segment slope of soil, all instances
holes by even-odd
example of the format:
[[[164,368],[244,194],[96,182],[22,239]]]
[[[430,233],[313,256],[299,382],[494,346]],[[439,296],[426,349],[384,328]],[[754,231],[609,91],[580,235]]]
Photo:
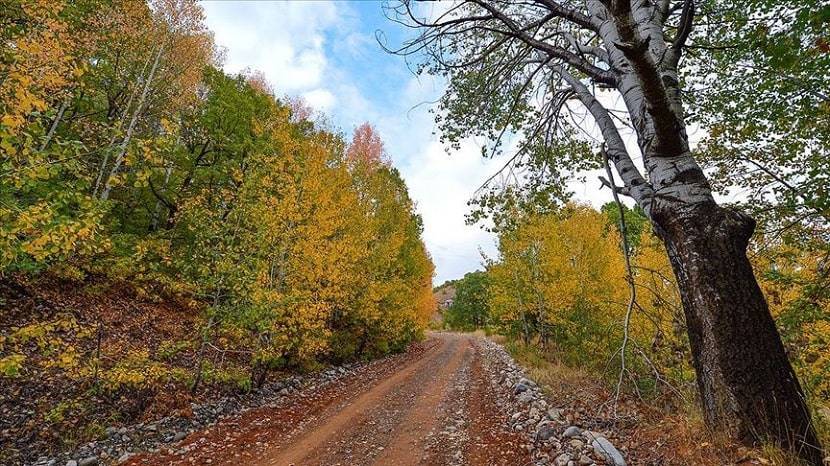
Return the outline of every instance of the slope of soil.
[[[193,416],[191,406],[242,392],[233,380],[206,380],[195,395],[188,390],[196,365],[202,322],[200,310],[178,300],[126,284],[93,277],[81,282],[44,277],[32,282],[10,279],[0,280],[0,360],[9,355],[24,357],[16,374],[0,377],[0,464],[30,464],[39,459],[70,451],[87,442],[107,437],[107,432],[140,422],[147,422],[171,415]],[[203,349],[203,360],[211,362],[218,369],[246,366],[248,356],[212,346]]]
[[[136,299],[131,290],[114,284],[103,290],[91,291],[71,282],[45,280],[34,284],[6,281],[0,283],[0,336],[6,341],[26,328],[35,336],[13,348],[8,344],[2,349],[4,354],[17,353],[26,357],[17,376],[0,378],[0,441],[3,447],[0,463],[29,462],[38,455],[51,453],[96,436],[100,431],[98,422],[129,422],[156,411],[166,412],[186,405],[188,397],[170,397],[154,392],[131,397],[116,393],[97,394],[84,382],[85,376],[75,376],[98,352],[98,333],[100,328],[102,366],[113,361],[133,347],[159,345],[159,338],[182,338],[185,329],[193,325],[193,318],[169,303],[151,303]],[[74,368],[46,367],[52,359],[73,349],[83,363]]]

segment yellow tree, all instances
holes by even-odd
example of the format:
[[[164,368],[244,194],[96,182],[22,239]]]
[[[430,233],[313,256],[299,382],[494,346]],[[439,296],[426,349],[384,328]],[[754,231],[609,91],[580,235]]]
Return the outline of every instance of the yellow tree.
[[[582,350],[571,354],[598,354],[610,341],[606,328],[619,329],[623,321],[625,288],[620,286],[620,278],[625,275],[617,238],[606,231],[604,217],[589,207],[569,204],[556,214],[528,216],[515,228],[501,233],[499,239],[499,261],[491,264],[488,269],[491,277],[491,313],[513,332],[520,332],[526,342],[538,334],[544,344],[551,340],[559,347],[573,350],[578,346]]]
[[[353,138],[345,152],[345,162],[348,167],[361,209],[361,236],[357,239],[366,252],[354,273],[358,283],[354,286],[348,311],[337,314],[333,322],[340,351],[339,357],[364,356],[398,349],[422,333],[435,307],[431,297],[432,263],[420,237],[422,230],[421,220],[414,210],[414,205],[397,170],[392,167],[384,150],[382,140],[371,125],[363,124],[355,130]]]
[[[769,303],[770,308],[796,370],[803,382],[806,390],[813,398],[826,404],[830,399],[830,315],[830,289],[828,285],[827,244],[819,233],[802,242],[777,241],[760,248],[753,257],[753,266],[759,278],[759,283]]]
[[[62,1],[28,0],[16,0],[4,5],[4,13],[1,20],[3,44],[0,49],[2,69],[0,69],[0,107],[3,115],[0,123],[2,131],[4,156],[13,156],[15,152],[8,139],[23,130],[35,111],[46,112],[53,95],[61,95],[83,70],[78,51],[80,42],[74,34],[80,32],[64,18],[68,2]],[[17,156],[30,155],[24,153]]]
[[[204,12],[195,0],[156,0],[150,10],[144,1],[133,0],[116,6],[113,12],[114,18],[106,17],[105,22],[115,23],[111,33],[117,35],[117,41],[124,43],[123,48],[130,54],[135,54],[133,65],[136,69],[141,63],[141,70],[138,75],[129,74],[118,92],[129,96],[121,109],[110,109],[114,117],[118,114],[115,133],[102,158],[93,190],[101,199],[106,200],[115,184],[119,182],[118,176],[127,160],[128,152],[135,133],[143,127],[152,134],[153,125],[145,120],[145,115],[151,115],[156,123],[162,118],[174,119],[176,114],[196,97],[196,88],[202,76],[202,70],[211,60],[213,52],[212,34],[208,32],[204,23]],[[116,67],[121,60],[121,49],[113,56],[107,56]]]
[[[95,240],[100,229],[101,211],[79,190],[76,180],[83,177],[84,166],[79,160],[83,149],[79,142],[71,142],[58,148],[50,147],[49,143],[64,112],[72,89],[87,68],[84,51],[91,37],[86,30],[92,13],[73,3],[60,1],[19,0],[5,3],[0,25],[0,114],[0,198],[0,268],[33,270],[47,262],[97,252],[103,245]]]

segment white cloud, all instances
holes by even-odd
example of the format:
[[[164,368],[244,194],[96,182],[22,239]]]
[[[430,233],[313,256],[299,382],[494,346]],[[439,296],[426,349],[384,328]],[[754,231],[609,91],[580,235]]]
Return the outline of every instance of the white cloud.
[[[495,236],[484,231],[477,225],[466,225],[464,216],[470,211],[467,203],[474,195],[477,188],[498,169],[503,161],[483,158],[478,144],[473,141],[464,141],[459,150],[447,151],[438,138],[433,116],[429,111],[434,100],[443,92],[445,85],[438,78],[412,77],[403,85],[394,102],[382,109],[375,109],[370,120],[376,124],[396,167],[400,170],[424,222],[424,240],[436,266],[435,284],[439,284],[446,280],[458,278],[469,272],[481,267],[481,251],[491,258],[496,254]]]
[[[377,94],[364,95],[366,73],[385,73],[382,69],[367,69],[367,63],[379,63],[378,54],[382,54],[373,37],[359,28],[361,20],[346,2],[292,2],[203,2],[209,27],[214,31],[217,44],[227,48],[226,72],[236,72],[248,68],[262,71],[274,87],[277,94],[301,95],[315,109],[329,114],[347,135],[359,124],[367,120],[376,126],[396,167],[401,171],[424,222],[424,240],[436,265],[436,283],[460,277],[465,273],[481,267],[481,250],[490,257],[496,254],[495,237],[477,227],[465,224],[465,215],[469,210],[467,203],[476,188],[501,167],[504,159],[484,160],[475,141],[465,141],[460,150],[448,154],[434,133],[435,125],[429,110],[446,86],[441,79],[427,76],[402,78],[391,75]],[[595,175],[591,175],[587,184],[575,182],[568,184],[578,198],[598,205],[610,199],[609,191],[599,191]],[[434,17],[446,11],[450,3],[424,5],[423,14]],[[382,62],[387,66],[406,66],[403,59]],[[327,45],[339,61],[326,56]],[[348,69],[339,68],[336,63],[347,63]]]
[[[225,69],[230,72],[237,72],[249,68],[262,71],[274,86],[278,94],[288,93],[293,94],[310,90],[320,85],[328,63],[324,50],[325,30],[337,26],[342,20],[337,4],[332,2],[202,2],[207,16],[207,24],[214,33],[216,42],[227,49]]]
[[[314,89],[314,90],[303,93],[302,97],[311,107],[320,112],[327,113],[331,110],[335,103],[336,99],[334,95],[327,89]]]
[[[477,146],[471,143],[465,143],[460,150],[448,155],[440,143],[433,139],[422,146],[416,155],[417,163],[407,165],[402,171],[413,197],[418,202],[418,210],[424,221],[424,239],[430,250],[437,267],[436,282],[458,277],[478,267],[481,261],[480,249],[490,256],[495,255],[495,244],[493,236],[477,227],[465,224],[465,214],[470,210],[466,203],[474,194],[474,190],[491,174],[497,169],[495,161],[482,158]]]

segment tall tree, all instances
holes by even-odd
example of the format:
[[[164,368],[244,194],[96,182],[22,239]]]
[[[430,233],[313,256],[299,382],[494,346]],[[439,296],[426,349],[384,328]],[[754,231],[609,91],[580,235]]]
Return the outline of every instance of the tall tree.
[[[490,304],[494,318],[511,326],[520,333],[526,343],[537,333],[543,346],[549,342],[583,346],[583,354],[594,343],[590,330],[597,327],[597,322],[612,322],[619,313],[620,306],[610,304],[624,302],[626,287],[616,280],[624,275],[617,235],[608,233],[603,216],[592,209],[569,203],[556,214],[530,215],[516,229],[501,232],[499,236],[499,261],[488,266],[490,282]],[[610,343],[609,334],[603,333],[602,338]]]
[[[387,162],[383,143],[376,131],[367,121],[354,130],[352,142],[347,150],[347,157],[354,161],[361,160],[366,163],[374,164]]]
[[[716,203],[710,184],[689,145],[682,94],[684,81],[679,64],[695,26],[694,0],[600,0],[458,1],[441,13],[425,17],[407,0],[388,7],[389,17],[419,30],[419,35],[394,52],[426,57],[418,70],[446,76],[449,84],[438,111],[443,137],[456,146],[466,136],[483,136],[492,142],[487,148],[497,154],[505,134],[519,136],[519,149],[511,160],[552,151],[573,138],[576,129],[591,137],[600,134],[594,146],[599,154],[590,160],[598,167],[607,159],[612,163],[623,186],[606,179],[605,185],[636,201],[665,245],[680,289],[701,402],[708,425],[726,430],[746,442],[773,442],[793,451],[812,464],[822,464],[821,451],[804,397],[745,252],[756,222],[745,213]],[[552,160],[558,172],[582,166],[586,159],[585,152],[575,151]],[[621,129],[629,127],[636,137],[639,155],[628,152]],[[572,109],[571,100],[579,101],[583,110]],[[585,115],[593,119],[594,127],[584,124]],[[634,163],[636,156],[642,157],[642,167]]]

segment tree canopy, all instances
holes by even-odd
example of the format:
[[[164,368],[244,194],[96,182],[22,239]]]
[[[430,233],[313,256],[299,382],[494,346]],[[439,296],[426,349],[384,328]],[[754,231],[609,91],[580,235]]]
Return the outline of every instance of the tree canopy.
[[[0,53],[0,276],[13,281],[55,276],[83,282],[125,281],[148,300],[171,296],[183,303],[195,323],[185,341],[170,343],[193,351],[191,367],[183,369],[165,359],[163,347],[138,348],[128,356],[111,347],[84,353],[55,336],[54,352],[76,355],[61,376],[114,393],[155,390],[172,380],[198,390],[203,384],[234,381],[243,389],[263,384],[271,370],[304,368],[320,362],[369,357],[399,350],[421,336],[435,307],[430,290],[434,267],[422,241],[422,221],[398,171],[390,164],[377,131],[368,123],[359,126],[351,140],[331,128],[313,121],[306,105],[277,97],[261,73],[225,74],[199,3],[191,0],[67,1],[16,0],[3,5]],[[2,373],[31,374],[48,369],[25,357],[26,341],[16,330],[0,341]],[[78,333],[81,346],[107,331],[99,325]],[[36,315],[28,315],[18,327],[43,326]],[[240,359],[226,359],[228,353],[245,355]],[[113,352],[103,363],[100,352]]]

